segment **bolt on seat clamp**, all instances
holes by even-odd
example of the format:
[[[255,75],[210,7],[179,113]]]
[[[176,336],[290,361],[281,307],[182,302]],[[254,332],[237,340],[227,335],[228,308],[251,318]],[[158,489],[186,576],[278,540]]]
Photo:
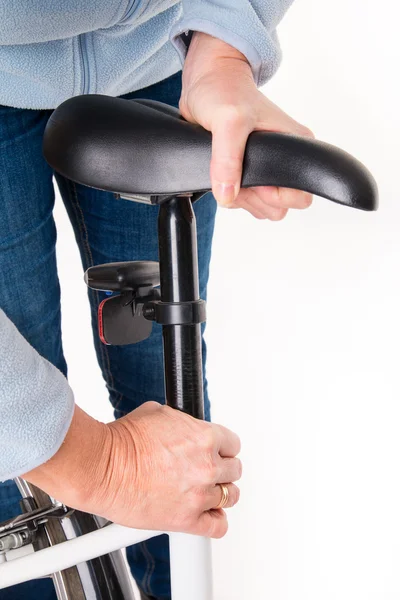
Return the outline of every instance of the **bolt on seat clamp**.
[[[206,321],[206,302],[200,299],[195,301],[181,302],[175,303],[171,302],[153,301],[147,302],[143,308],[143,315],[146,319],[154,321],[162,325],[193,325],[202,323]]]

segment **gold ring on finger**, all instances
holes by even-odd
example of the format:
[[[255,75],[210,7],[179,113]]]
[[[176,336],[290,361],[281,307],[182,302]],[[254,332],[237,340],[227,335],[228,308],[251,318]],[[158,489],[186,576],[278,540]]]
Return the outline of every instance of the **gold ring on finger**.
[[[222,496],[221,494],[221,499],[216,509],[223,509],[228,504],[229,498],[229,490],[226,484],[216,484],[221,488]]]

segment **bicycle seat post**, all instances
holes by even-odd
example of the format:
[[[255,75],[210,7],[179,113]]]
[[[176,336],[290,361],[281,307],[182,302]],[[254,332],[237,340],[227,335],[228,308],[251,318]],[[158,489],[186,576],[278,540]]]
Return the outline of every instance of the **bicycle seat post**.
[[[175,197],[161,205],[158,219],[161,301],[167,303],[190,303],[199,300],[199,286],[196,221],[190,196]],[[166,401],[168,405],[200,419],[204,419],[204,407],[201,342],[201,323],[183,325],[163,325]]]

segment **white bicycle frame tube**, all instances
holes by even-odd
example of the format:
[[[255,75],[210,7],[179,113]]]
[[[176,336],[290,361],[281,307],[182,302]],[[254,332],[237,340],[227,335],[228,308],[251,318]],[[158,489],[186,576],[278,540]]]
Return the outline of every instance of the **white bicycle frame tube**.
[[[51,574],[114,551],[159,535],[164,532],[132,529],[115,524],[110,524],[98,530],[24,556],[0,564],[0,589]],[[212,600],[211,540],[191,535],[175,533],[169,533],[171,558],[171,584],[173,600]]]
[[[175,533],[170,536],[170,560],[172,600],[212,600],[213,596],[212,587],[212,566],[211,543],[210,539],[191,535]]]

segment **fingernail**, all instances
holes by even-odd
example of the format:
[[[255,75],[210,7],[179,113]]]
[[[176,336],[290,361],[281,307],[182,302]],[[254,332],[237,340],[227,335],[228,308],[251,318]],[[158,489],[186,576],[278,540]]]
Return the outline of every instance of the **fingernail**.
[[[236,188],[238,187],[235,185],[222,182],[218,182],[216,186],[216,198],[219,203],[224,206],[229,207],[233,202],[236,197],[237,193]]]
[[[313,199],[313,195],[307,192],[303,192],[303,204],[304,208],[307,208],[311,206]]]

